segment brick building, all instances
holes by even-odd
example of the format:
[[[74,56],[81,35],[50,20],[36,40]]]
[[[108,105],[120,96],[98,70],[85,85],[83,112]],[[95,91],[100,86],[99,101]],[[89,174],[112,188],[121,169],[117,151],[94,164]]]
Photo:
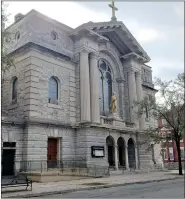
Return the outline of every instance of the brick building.
[[[171,139],[172,140],[166,139],[166,141],[164,140],[162,141],[161,146],[161,152],[163,156],[163,160],[165,166],[169,168],[178,168],[178,156],[177,149],[175,141]],[[164,137],[165,138],[166,136],[171,134],[171,133],[170,129],[164,127],[168,125],[166,125],[166,120],[162,119],[158,121],[158,124],[161,129],[161,133]],[[180,142],[181,158],[182,162],[185,162],[184,144],[184,139],[181,139]]]

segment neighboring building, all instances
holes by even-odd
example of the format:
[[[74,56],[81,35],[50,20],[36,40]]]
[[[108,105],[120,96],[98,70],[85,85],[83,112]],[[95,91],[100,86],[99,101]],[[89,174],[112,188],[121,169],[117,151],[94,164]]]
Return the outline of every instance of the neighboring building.
[[[165,166],[168,168],[178,168],[178,154],[176,144],[174,140],[166,139],[167,140],[163,140],[161,144],[161,153],[163,157],[163,161]],[[161,133],[164,137],[165,138],[170,135],[172,134],[170,129],[166,127],[167,125],[167,123],[165,119],[162,119],[158,121],[158,124],[161,129]],[[181,158],[182,162],[185,162],[184,145],[184,139],[183,139],[181,140],[180,141]]]
[[[133,101],[145,98],[155,97],[156,91],[152,82],[152,69],[145,64],[150,61],[149,57],[122,22],[117,20],[113,17],[111,21],[94,23],[88,22],[74,29],[47,17],[32,9],[27,15],[18,14],[15,18],[15,22],[7,29],[13,34],[9,44],[9,53],[14,58],[15,66],[6,74],[3,85],[2,100],[2,106],[3,112],[8,112],[2,118],[2,175],[9,175],[15,172],[45,169],[71,166],[75,164],[89,168],[94,165],[98,168],[114,167],[117,171],[121,166],[127,169],[150,169],[154,168],[153,155],[149,152],[145,152],[146,146],[136,144],[145,137],[139,133],[149,125],[155,125],[154,119],[149,117],[148,111],[138,119],[135,113],[136,109],[133,105]],[[110,113],[111,98],[114,92],[117,99],[117,108],[115,113]]]

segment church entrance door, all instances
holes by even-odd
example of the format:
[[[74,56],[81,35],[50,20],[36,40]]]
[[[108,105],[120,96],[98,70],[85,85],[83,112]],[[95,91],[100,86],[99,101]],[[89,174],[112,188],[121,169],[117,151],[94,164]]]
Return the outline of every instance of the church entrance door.
[[[107,147],[108,157],[108,162],[110,167],[111,167],[115,166],[114,153],[114,139],[110,136],[108,136],[106,140]]]
[[[132,138],[131,137],[128,141],[128,154],[129,168],[134,169],[136,168],[135,155],[135,147],[134,142]]]
[[[2,176],[9,176],[14,175],[14,167],[15,153],[15,149],[3,149],[2,160]]]
[[[119,138],[118,139],[117,143],[118,147],[119,161],[119,167],[125,167],[126,166],[125,159],[125,142],[123,138],[121,137]]]
[[[48,138],[48,168],[56,168],[57,166],[57,139],[55,138]]]

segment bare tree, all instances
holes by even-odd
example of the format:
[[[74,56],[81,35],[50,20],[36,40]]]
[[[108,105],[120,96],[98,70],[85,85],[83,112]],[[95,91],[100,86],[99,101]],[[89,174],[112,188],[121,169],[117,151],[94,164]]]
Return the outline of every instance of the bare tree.
[[[182,175],[182,164],[181,160],[180,141],[182,139],[184,131],[184,107],[185,109],[184,100],[184,87],[185,73],[180,73],[175,80],[167,81],[163,81],[159,78],[156,78],[155,82],[156,88],[157,86],[159,96],[158,100],[153,99],[147,100],[149,101],[144,100],[141,102],[136,102],[139,111],[139,115],[143,114],[147,106],[147,109],[151,117],[153,117],[157,120],[164,119],[167,123],[160,127],[158,125],[154,126],[150,126],[143,132],[146,136],[146,140],[139,144],[147,143],[150,145],[151,141],[155,144],[165,140],[165,141],[171,139],[175,141],[177,149],[178,155],[179,171],[179,175]],[[161,132],[161,128],[165,128],[170,130],[170,132],[165,138]]]
[[[3,86],[5,82],[5,72],[6,74],[13,65],[14,67],[14,63],[12,58],[8,55],[7,50],[7,45],[10,41],[10,40],[12,33],[6,29],[5,28],[7,21],[8,23],[8,19],[10,15],[11,14],[7,14],[7,4],[4,4],[4,2],[2,2],[1,7],[1,20],[2,18],[1,27],[1,94],[3,97]],[[3,108],[2,111],[2,115],[6,114],[5,110]]]
[[[9,41],[11,36],[11,32],[7,31],[5,28],[6,24],[8,21],[9,14],[7,14],[7,5],[2,2],[2,17],[1,15],[2,22],[1,27],[2,25],[2,33],[1,31],[2,38],[1,43],[2,47],[1,60],[2,66],[1,71],[2,69],[2,75],[8,70],[9,70],[10,67],[13,66],[13,60],[9,57],[7,53],[7,49],[6,45]]]

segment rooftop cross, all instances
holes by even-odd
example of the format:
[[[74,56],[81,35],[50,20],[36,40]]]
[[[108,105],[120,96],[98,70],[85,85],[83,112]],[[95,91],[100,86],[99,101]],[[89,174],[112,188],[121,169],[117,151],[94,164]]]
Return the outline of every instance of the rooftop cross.
[[[110,5],[109,3],[109,7],[112,8],[112,15],[111,20],[116,20],[117,19],[115,15],[115,11],[118,11],[118,8],[115,7],[114,0],[112,0],[111,3]]]

